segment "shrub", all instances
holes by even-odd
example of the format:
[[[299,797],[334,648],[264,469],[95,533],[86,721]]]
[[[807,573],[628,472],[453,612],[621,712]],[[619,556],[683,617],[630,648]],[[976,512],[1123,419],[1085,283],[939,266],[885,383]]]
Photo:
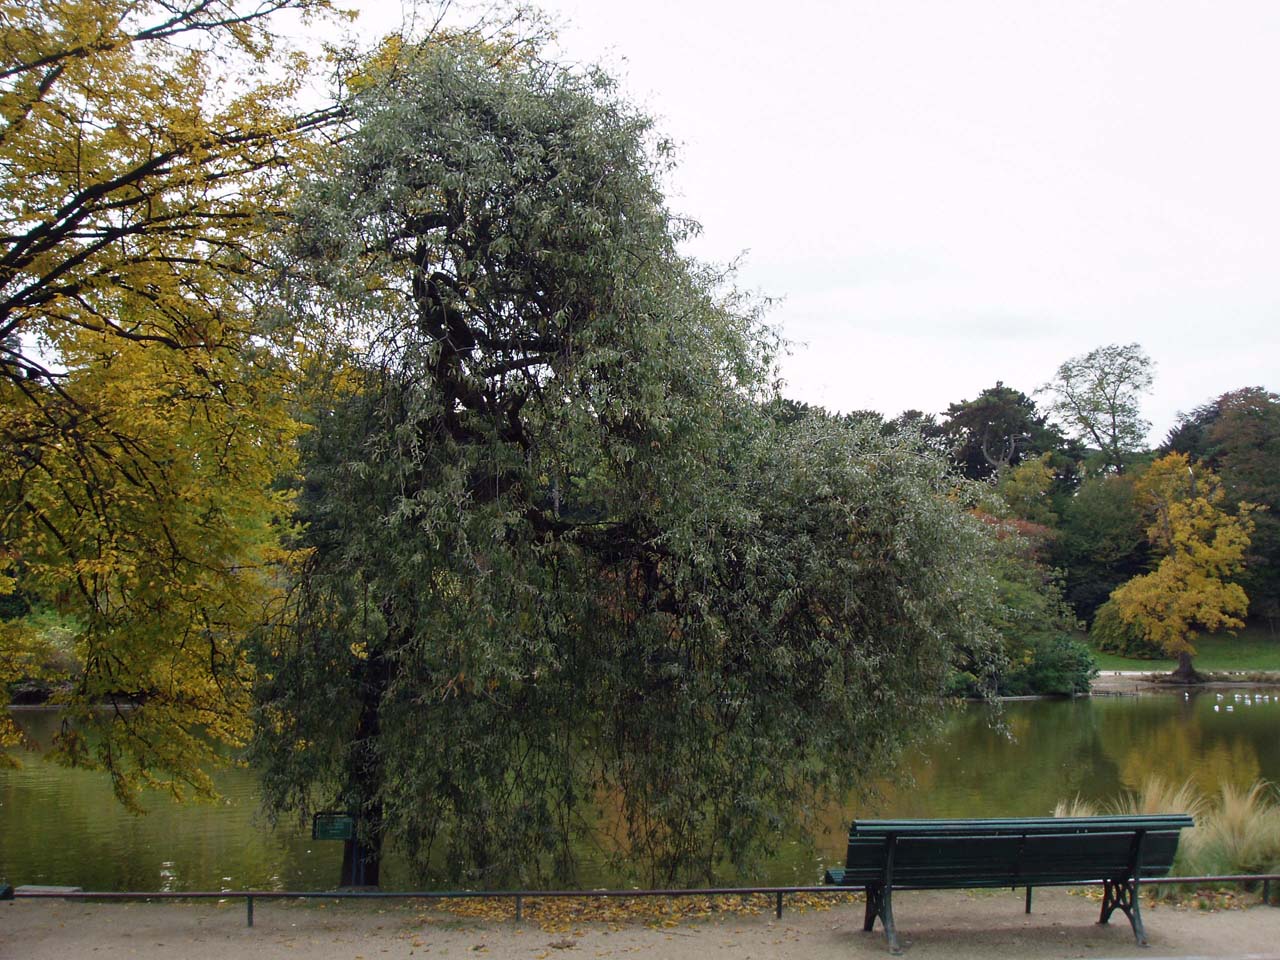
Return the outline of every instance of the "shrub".
[[[1012,695],[1037,694],[1069,695],[1088,692],[1091,680],[1098,672],[1091,652],[1085,644],[1070,634],[1056,632],[1041,634],[1031,637],[1023,660],[1013,664],[999,682],[1000,692]]]
[[[1089,632],[1090,639],[1094,647],[1102,652],[1141,659],[1159,659],[1165,656],[1164,650],[1150,640],[1141,628],[1124,621],[1113,601],[1107,600],[1097,611]]]

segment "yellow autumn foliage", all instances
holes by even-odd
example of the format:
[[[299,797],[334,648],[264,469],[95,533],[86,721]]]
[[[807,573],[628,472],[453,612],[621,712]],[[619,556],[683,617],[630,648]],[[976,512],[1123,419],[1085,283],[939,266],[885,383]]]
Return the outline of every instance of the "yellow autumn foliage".
[[[668,929],[687,923],[739,916],[756,916],[772,912],[775,906],[775,893],[726,896],[639,896],[525,897],[522,907],[522,917],[545,932],[581,935],[584,924],[599,924],[614,929],[640,924],[657,929]],[[437,909],[454,916],[487,922],[511,921],[515,905],[509,897],[496,898],[478,897],[442,900]],[[784,909],[790,911],[823,910],[861,900],[862,894],[833,888],[830,893],[789,893],[784,895]]]
[[[207,794],[218,744],[239,744],[247,734],[248,679],[241,642],[276,601],[279,532],[290,505],[273,484],[293,469],[295,425],[289,414],[291,336],[258,321],[263,252],[296,179],[321,156],[316,135],[340,119],[335,109],[299,114],[291,104],[309,69],[305,57],[281,48],[273,28],[281,14],[325,12],[328,0],[172,4],[142,0],[0,0],[0,219],[0,443],[0,592],[63,611],[82,626],[75,642],[81,669],[65,699],[69,718],[58,746],[62,760],[106,767],[127,804],[142,784]],[[25,672],[37,636],[18,618],[0,630],[0,688]],[[16,735],[0,712],[0,741]]]
[[[1133,578],[1111,595],[1123,620],[1139,627],[1171,656],[1191,656],[1196,652],[1193,641],[1198,632],[1241,628],[1249,601],[1242,587],[1228,579],[1242,571],[1253,528],[1252,504],[1240,503],[1235,514],[1225,512],[1223,485],[1207,467],[1192,464],[1185,454],[1173,453],[1156,461],[1136,485],[1137,494],[1149,517],[1148,539],[1167,552],[1153,572]]]

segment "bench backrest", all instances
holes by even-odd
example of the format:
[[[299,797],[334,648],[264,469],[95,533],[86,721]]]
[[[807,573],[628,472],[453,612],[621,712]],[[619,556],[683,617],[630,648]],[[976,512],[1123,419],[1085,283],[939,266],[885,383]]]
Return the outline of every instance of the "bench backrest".
[[[894,885],[978,886],[987,885],[1032,885],[1130,877],[1157,877],[1167,875],[1176,853],[1180,830],[1194,825],[1187,816],[1146,817],[1051,818],[964,820],[857,821],[851,829],[843,884],[856,885],[883,880],[890,869]]]

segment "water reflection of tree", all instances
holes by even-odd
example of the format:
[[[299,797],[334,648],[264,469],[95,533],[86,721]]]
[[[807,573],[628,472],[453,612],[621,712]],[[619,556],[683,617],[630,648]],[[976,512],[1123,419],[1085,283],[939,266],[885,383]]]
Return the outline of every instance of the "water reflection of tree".
[[[1100,709],[1110,731],[1109,748],[1121,773],[1123,787],[1136,791],[1153,775],[1175,786],[1189,780],[1204,793],[1215,793],[1222,782],[1247,785],[1262,776],[1263,763],[1258,751],[1268,735],[1264,727],[1269,717],[1274,730],[1275,714],[1259,708],[1256,716],[1245,716],[1245,710],[1214,716],[1209,700],[1174,697],[1145,697],[1128,704],[1106,704]]]
[[[1101,803],[1138,786],[1153,772],[1175,783],[1188,778],[1210,793],[1222,782],[1245,783],[1260,775],[1280,780],[1280,703],[1269,702],[1248,707],[1228,694],[1216,714],[1212,692],[1198,700],[1172,696],[1006,704],[997,718],[989,708],[971,705],[951,711],[938,738],[907,761],[914,787],[881,782],[879,803],[842,801],[820,812],[816,855],[807,845],[784,842],[768,873],[771,882],[813,882],[823,866],[842,861],[849,821],[858,816],[984,816],[1048,814],[1057,802],[1077,795]],[[33,761],[0,777],[0,808],[5,818],[0,839],[0,879],[22,883],[73,883],[96,889],[157,889],[163,862],[173,862],[174,887],[219,886],[222,876],[232,876],[225,886],[311,888],[326,885],[337,871],[341,844],[311,843],[305,834],[270,834],[254,821],[258,784],[250,771],[230,768],[219,775],[218,788],[233,806],[175,805],[158,796],[147,802],[152,812],[142,818],[130,817],[113,802],[109,783],[103,775]],[[582,850],[585,882],[605,887],[621,879],[608,865],[610,850]],[[21,711],[15,715],[36,741],[44,743],[58,724],[55,712]],[[398,859],[388,863],[391,884],[403,877]]]
[[[1048,815],[1059,800],[1079,794],[1094,800],[1115,795],[1120,782],[1118,766],[1104,744],[1104,728],[1089,701],[1047,701],[1010,702],[999,708],[967,704],[953,709],[938,740],[908,759],[901,782],[886,781],[880,785],[881,800],[868,804],[846,803],[831,808],[822,820],[833,831],[846,830],[850,819],[857,816],[934,817]]]
[[[871,804],[848,801],[833,805],[820,817],[827,839],[818,841],[823,850],[839,848],[850,820],[856,817],[928,817],[1048,815],[1059,801],[1079,797],[1099,804],[1111,801],[1124,791],[1137,789],[1153,774],[1175,784],[1190,779],[1203,791],[1213,793],[1222,782],[1245,784],[1280,767],[1280,738],[1273,736],[1280,705],[1237,706],[1232,712],[1212,712],[1213,700],[1185,700],[1178,695],[1005,703],[1002,709],[970,704],[953,709],[938,739],[908,759],[902,772],[907,781],[879,783],[880,800]]]
[[[255,774],[244,768],[224,769],[214,776],[221,799],[213,804],[176,804],[160,792],[143,795],[144,815],[132,815],[115,802],[109,778],[99,771],[65,768],[31,756],[21,769],[5,771],[0,778],[0,809],[4,815],[0,853],[0,878],[13,883],[76,885],[93,890],[125,890],[314,887],[325,884],[335,872],[340,850],[326,850],[299,834],[269,832],[257,822],[259,784]],[[13,716],[34,743],[45,747],[61,722],[56,710],[17,710]]]

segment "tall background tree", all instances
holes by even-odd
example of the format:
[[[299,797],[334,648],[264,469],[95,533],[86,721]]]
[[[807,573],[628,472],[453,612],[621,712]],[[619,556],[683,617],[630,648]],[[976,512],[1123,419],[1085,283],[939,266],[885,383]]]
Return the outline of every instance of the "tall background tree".
[[[478,52],[401,50],[366,73],[350,104],[359,126],[328,175],[309,184],[300,210],[291,305],[350,324],[352,345],[367,344],[305,442],[304,537],[292,629],[264,639],[259,655],[260,735],[255,748],[270,809],[281,816],[337,804],[358,814],[368,876],[386,839],[397,841],[420,872],[436,857],[454,878],[494,884],[573,876],[575,839],[586,835],[651,882],[705,879],[724,861],[744,871],[821,797],[859,784],[928,724],[953,659],[963,654],[979,670],[994,657],[985,623],[992,589],[973,560],[986,538],[956,503],[943,463],[882,439],[878,427],[767,407],[772,340],[747,306],[676,249],[687,224],[669,214],[659,188],[665,148],[602,75],[573,73],[532,59],[497,67]]]
[[[1096,610],[1105,603],[1116,588],[1148,569],[1152,554],[1146,533],[1147,524],[1130,473],[1087,477],[1073,497],[1060,501],[1061,512],[1057,535],[1052,545],[1052,562],[1064,571],[1064,592],[1079,618],[1092,622]]]
[[[952,455],[961,473],[970,479],[985,480],[1021,463],[1024,459],[1053,451],[1062,446],[1063,437],[1036,408],[1034,401],[1019,391],[998,382],[992,387],[986,388],[974,399],[951,404],[944,414],[941,426],[952,446]]]
[[[1105,470],[1122,473],[1133,455],[1147,447],[1146,435],[1150,425],[1140,414],[1140,399],[1153,383],[1152,362],[1137,342],[1125,345],[1106,345],[1064,362],[1041,391],[1048,397],[1047,410],[1063,424],[1068,431],[1097,450],[1100,463]]]
[[[290,178],[313,154],[313,137],[335,123],[337,111],[296,112],[289,105],[309,65],[280,44],[273,32],[281,16],[326,10],[325,0],[5,3],[0,10],[0,357],[0,588],[16,599],[0,635],[0,680],[29,669],[39,642],[28,613],[55,607],[73,628],[78,671],[59,748],[64,760],[105,765],[126,802],[144,782],[209,792],[203,762],[214,759],[217,741],[240,743],[247,733],[247,668],[239,643],[272,603],[276,524],[288,515],[286,502],[270,485],[292,466],[294,426],[285,408],[290,378],[281,361],[291,338],[252,321],[264,243],[287,204]],[[121,709],[94,711],[104,701]]]
[[[1259,386],[1229,392],[1183,416],[1166,439],[1164,451],[1183,453],[1208,465],[1220,476],[1229,501],[1246,501],[1261,507],[1251,516],[1255,526],[1240,583],[1250,597],[1252,613],[1268,621],[1274,631],[1280,622],[1280,396]]]

